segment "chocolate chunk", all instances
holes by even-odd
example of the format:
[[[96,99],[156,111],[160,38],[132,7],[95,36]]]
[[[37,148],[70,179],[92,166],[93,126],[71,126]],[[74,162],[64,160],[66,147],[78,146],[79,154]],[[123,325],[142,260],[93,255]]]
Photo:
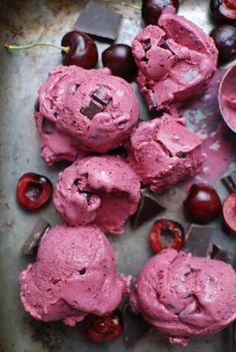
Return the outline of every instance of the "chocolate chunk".
[[[119,26],[121,18],[121,15],[102,5],[94,1],[90,0],[82,11],[75,23],[74,28],[75,29],[97,37],[101,37],[106,39],[115,40],[118,35]]]
[[[98,86],[100,87],[93,93],[92,98],[99,103],[104,106],[107,106],[111,99],[112,99],[108,94],[106,87],[102,86]]]
[[[205,226],[192,224],[189,229],[186,235],[186,239],[184,248],[183,250],[188,253],[192,253],[192,255],[200,257],[206,257],[210,255],[212,249],[211,240],[212,235],[214,231],[214,228],[209,226]]]
[[[232,265],[233,263],[233,256],[231,252],[229,252],[218,245],[214,243],[213,242],[212,247],[210,254],[212,259],[220,260]]]
[[[234,171],[233,173],[227,176],[222,178],[221,181],[230,193],[236,193],[236,172]]]
[[[80,112],[84,115],[90,119],[94,119],[92,118],[98,113],[103,111],[103,106],[94,100],[92,98],[88,106],[83,108],[82,108]]]
[[[148,221],[154,217],[161,211],[165,208],[158,203],[158,201],[154,195],[146,189],[142,189],[141,192],[141,199],[139,203],[138,208],[136,212],[130,219],[131,225],[133,229],[137,228],[138,227],[143,224],[143,223]]]
[[[149,38],[147,39],[142,41],[142,45],[144,50],[147,51],[151,48],[151,42]]]
[[[33,249],[39,244],[41,238],[45,232],[50,226],[50,224],[45,220],[41,218],[40,218],[35,225],[29,236],[23,245],[21,250],[22,254],[27,255],[29,255],[33,253]]]
[[[158,110],[158,105],[154,91],[150,90],[152,91],[149,91],[146,95],[146,101],[148,108],[148,110],[152,112]]]
[[[130,346],[134,346],[137,341],[142,337],[151,329],[151,325],[146,322],[142,317],[140,314],[136,314],[132,313],[131,309],[127,301],[124,305],[122,311],[121,309],[122,318],[124,326],[124,341],[126,345]]]

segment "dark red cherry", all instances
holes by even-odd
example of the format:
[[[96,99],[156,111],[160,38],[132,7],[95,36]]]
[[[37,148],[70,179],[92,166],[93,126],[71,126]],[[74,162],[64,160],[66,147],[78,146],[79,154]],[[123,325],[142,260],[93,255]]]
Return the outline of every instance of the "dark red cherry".
[[[234,0],[211,0],[210,3],[210,9],[212,14],[215,19],[219,20],[228,21],[226,22],[236,23],[236,1]]]
[[[104,51],[103,50],[102,57],[102,62],[104,66],[104,67],[108,67],[111,71],[113,75],[121,77],[129,81],[131,81],[136,78],[137,72],[137,67],[134,60],[132,52],[131,47],[125,44],[113,44]]]
[[[233,194],[229,194],[229,195],[226,199],[223,204],[223,215],[224,221],[227,227],[232,231],[236,233],[236,193],[231,193]]]
[[[17,199],[19,204],[26,209],[32,211],[38,209],[49,201],[52,195],[53,191],[53,187],[51,181],[47,177],[34,173],[26,173],[18,180],[16,192]]]
[[[185,210],[187,215],[191,221],[198,223],[207,223],[217,217],[220,213],[222,208],[220,199],[214,188],[204,184],[193,184],[190,189],[187,197],[184,203]]]
[[[112,312],[105,315],[101,317],[95,316],[92,318],[87,328],[86,333],[89,339],[95,343],[99,343],[108,342],[112,341],[118,338],[121,334],[123,329],[120,316],[116,312]]]
[[[72,65],[76,65],[88,69],[94,68],[96,66],[98,58],[98,52],[97,47],[95,43],[91,37],[86,34],[82,32],[76,31],[71,31],[64,36],[61,41],[61,45],[64,47],[69,47],[68,53],[62,51],[62,61],[65,66]]]
[[[177,0],[143,0],[142,3],[142,17],[146,24],[150,24],[157,25],[160,16],[165,13],[172,13],[172,14],[177,12],[179,7],[179,1]]]
[[[183,226],[177,222],[171,220],[163,219],[159,219],[153,224],[150,235],[150,243],[152,250],[154,253],[158,253],[162,250],[166,248],[172,248],[177,250],[181,249],[184,243],[184,236],[185,232]]]
[[[214,41],[217,48],[219,52],[219,61],[230,61],[236,54],[236,27],[229,25],[222,25],[222,26],[215,28],[210,34]]]

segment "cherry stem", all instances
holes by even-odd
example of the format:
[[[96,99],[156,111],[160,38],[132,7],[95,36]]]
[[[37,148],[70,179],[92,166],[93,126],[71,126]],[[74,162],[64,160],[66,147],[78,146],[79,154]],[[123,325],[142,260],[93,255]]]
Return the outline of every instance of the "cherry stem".
[[[4,43],[4,47],[11,50],[17,50],[30,49],[35,47],[44,46],[51,47],[59,49],[63,51],[64,51],[67,55],[71,47],[59,46],[51,44],[41,43],[35,43],[27,45],[11,45],[6,43],[5,45]]]

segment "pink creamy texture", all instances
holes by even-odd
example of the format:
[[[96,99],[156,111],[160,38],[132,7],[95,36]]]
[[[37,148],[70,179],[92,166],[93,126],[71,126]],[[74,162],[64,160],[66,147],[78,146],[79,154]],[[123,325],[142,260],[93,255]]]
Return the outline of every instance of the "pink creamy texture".
[[[92,70],[85,70],[76,66],[57,66],[54,70],[50,72],[46,81],[40,88],[38,93],[39,105],[39,112],[35,112],[36,124],[38,128],[42,152],[42,156],[45,160],[50,165],[59,160],[75,160],[81,152],[96,152],[103,153],[120,145],[128,138],[139,117],[139,106],[134,92],[131,86],[124,79],[110,75],[108,69]],[[88,117],[86,111],[91,104],[98,108],[92,117]]]
[[[67,325],[73,326],[78,322],[84,319],[86,315],[92,313],[98,315],[102,315],[112,311],[118,306],[122,298],[122,294],[127,290],[127,286],[129,279],[122,276],[116,276],[116,271],[113,252],[109,242],[102,232],[94,226],[78,227],[71,228],[64,225],[58,225],[46,232],[41,240],[37,255],[37,259],[35,263],[29,264],[26,270],[22,271],[19,277],[20,281],[20,297],[25,309],[30,315],[36,319],[44,321],[54,321],[61,320]]]
[[[222,115],[223,116],[225,121],[230,128],[235,132],[236,132],[236,65],[229,69],[223,78],[219,91],[219,104]]]
[[[106,155],[107,156],[97,156],[85,158],[76,162],[59,174],[59,178],[54,196],[54,203],[57,210],[62,216],[66,222],[72,225],[85,225],[91,223],[95,223],[102,231],[119,234],[123,232],[123,226],[127,218],[136,211],[140,197],[140,182],[138,176],[128,164],[119,157]]]
[[[133,41],[132,45],[132,49],[135,60],[139,68],[139,72],[137,82],[150,110],[169,109],[171,104],[181,103],[188,98],[201,93],[207,86],[216,69],[217,61],[217,50],[212,39],[197,26],[183,17],[171,14],[165,14],[159,19],[158,26],[150,25],[140,31]]]
[[[160,191],[185,179],[190,176],[194,175],[201,170],[204,157],[201,151],[201,142],[198,136],[197,136],[181,124],[174,120],[169,115],[165,114],[161,118],[157,118],[147,122],[142,122],[133,133],[128,147],[129,155],[128,159],[131,164],[139,175],[143,183],[148,186],[154,191]]]
[[[224,328],[236,319],[236,274],[231,266],[220,261],[197,257],[182,252],[178,252],[172,249],[168,249],[149,259],[141,271],[138,277],[135,288],[130,297],[130,301],[133,308],[136,312],[140,312],[147,321],[155,327],[168,334],[171,338],[171,343],[181,343],[186,345],[189,337],[196,336],[200,336],[214,333]]]

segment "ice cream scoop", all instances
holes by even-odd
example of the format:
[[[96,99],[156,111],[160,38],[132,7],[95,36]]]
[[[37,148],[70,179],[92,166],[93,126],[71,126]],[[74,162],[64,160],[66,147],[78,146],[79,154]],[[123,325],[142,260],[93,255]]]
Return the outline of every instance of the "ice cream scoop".
[[[201,142],[198,136],[193,133],[184,126],[172,118],[170,115],[164,114],[161,118],[157,118],[150,121],[142,122],[132,133],[130,141],[127,145],[128,151],[128,160],[139,176],[144,184],[149,186],[151,190],[157,192],[169,187],[188,177],[196,174],[201,169],[204,158],[201,149]]]
[[[36,124],[38,129],[41,147],[41,154],[45,161],[50,165],[57,161],[62,160],[74,161],[80,153],[104,153],[121,145],[129,136],[139,117],[139,106],[134,92],[131,86],[126,81],[121,78],[110,75],[109,69],[91,70],[86,70],[76,66],[57,66],[54,70],[50,72],[47,79],[39,89],[38,94],[37,107],[35,113]]]
[[[197,26],[183,17],[172,14],[166,14],[161,16],[157,25],[149,25],[140,31],[132,42],[132,49],[134,57],[139,69],[137,81],[142,94],[144,97],[149,110],[154,111],[170,109],[170,105],[181,103],[187,99],[202,92],[207,86],[216,69],[218,52],[212,39]]]
[[[220,85],[218,98],[220,110],[223,118],[226,123],[231,130],[235,132],[236,132],[236,65],[233,66],[229,68],[224,76]]]
[[[135,172],[124,160],[117,156],[107,155],[99,156],[87,157],[76,162],[59,174],[59,178],[54,196],[54,203],[57,210],[68,224],[73,225],[86,225],[90,223],[96,224],[103,231],[118,234],[123,232],[123,226],[127,218],[136,211],[140,198],[140,183],[138,175]]]
[[[73,326],[78,322],[83,320],[86,315],[91,313],[100,316],[112,311],[119,305],[123,293],[127,290],[128,279],[123,276],[117,276],[113,252],[109,242],[102,232],[95,226],[68,227],[64,225],[58,225],[46,231],[41,240],[38,250],[36,262],[28,265],[27,269],[22,271],[19,277],[20,283],[20,297],[26,311],[34,318],[45,322],[61,320],[67,325]]]
[[[140,272],[133,292],[130,297],[130,302],[133,310],[142,314],[145,319],[156,328],[170,336],[170,341],[174,343],[177,342],[186,345],[190,337],[197,336],[201,336],[217,332],[232,323],[236,318],[236,276],[235,272],[231,266],[221,261],[197,257],[191,255],[184,252],[178,252],[172,249],[167,249],[148,260]]]

